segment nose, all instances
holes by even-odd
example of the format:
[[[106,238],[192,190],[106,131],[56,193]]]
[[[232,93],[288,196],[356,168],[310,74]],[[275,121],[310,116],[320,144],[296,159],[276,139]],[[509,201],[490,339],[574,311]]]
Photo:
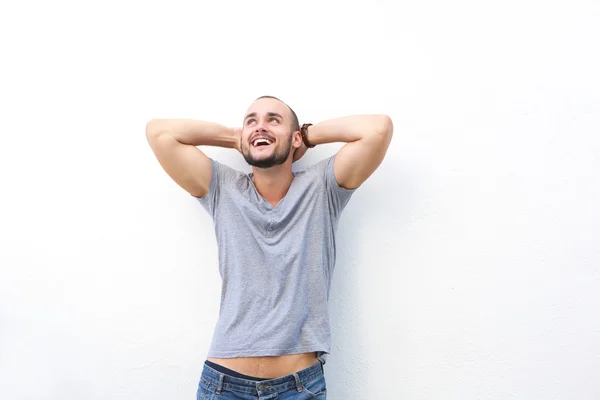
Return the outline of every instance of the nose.
[[[266,132],[266,128],[265,130],[264,126],[262,122],[258,124],[257,125],[255,129],[255,132]]]
[[[264,118],[258,118],[255,127],[254,132],[258,133],[259,132],[265,132],[268,130],[264,127],[267,125],[267,120]]]

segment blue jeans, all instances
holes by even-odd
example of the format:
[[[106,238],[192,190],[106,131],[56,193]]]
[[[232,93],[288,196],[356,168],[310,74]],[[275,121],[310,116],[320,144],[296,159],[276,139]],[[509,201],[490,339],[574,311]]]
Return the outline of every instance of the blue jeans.
[[[292,374],[281,377],[259,381],[247,380],[222,373],[204,364],[197,393],[197,400],[266,400],[274,398],[278,400],[306,400],[311,399],[326,400],[326,384],[322,362],[320,361],[307,368]]]

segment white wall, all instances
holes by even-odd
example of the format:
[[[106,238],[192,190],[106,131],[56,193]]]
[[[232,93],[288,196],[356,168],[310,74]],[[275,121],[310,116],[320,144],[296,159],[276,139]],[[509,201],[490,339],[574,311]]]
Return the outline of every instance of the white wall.
[[[209,215],[162,171],[143,136],[146,121],[154,117],[184,117],[210,120],[238,126],[250,101],[263,94],[276,95],[294,107],[302,121],[314,122],[349,114],[388,113],[395,123],[395,136],[383,165],[354,195],[340,220],[339,255],[331,295],[333,350],[325,369],[331,399],[524,399],[600,399],[600,248],[600,66],[598,48],[600,8],[598,1],[529,1],[295,2],[120,1],[11,3],[0,5],[0,120],[2,129],[0,147],[0,397],[4,400],[193,399],[217,317],[220,288],[215,240]],[[243,158],[227,149],[203,148],[210,156],[244,170]],[[298,167],[315,162],[338,150],[340,143],[309,151]]]

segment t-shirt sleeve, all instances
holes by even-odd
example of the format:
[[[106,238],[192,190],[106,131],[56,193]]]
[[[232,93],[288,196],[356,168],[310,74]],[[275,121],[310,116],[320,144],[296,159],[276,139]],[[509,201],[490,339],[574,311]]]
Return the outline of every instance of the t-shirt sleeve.
[[[342,187],[337,183],[334,172],[334,160],[337,154],[336,154],[316,164],[319,172],[323,177],[328,198],[330,209],[337,220],[356,189],[347,189]]]
[[[222,164],[211,158],[212,169],[211,180],[207,194],[201,197],[194,196],[207,212],[214,218],[218,210],[219,200],[224,187],[227,183],[234,180],[237,171],[223,164]]]

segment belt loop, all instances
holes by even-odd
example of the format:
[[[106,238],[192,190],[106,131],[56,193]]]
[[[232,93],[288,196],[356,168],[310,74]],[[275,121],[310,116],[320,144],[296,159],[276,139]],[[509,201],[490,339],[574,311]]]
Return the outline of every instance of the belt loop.
[[[219,373],[219,382],[217,386],[215,394],[216,393],[217,395],[221,394],[222,389],[223,385],[224,375],[223,373]]]
[[[299,377],[297,373],[293,373],[293,375],[294,375],[297,387],[297,391],[300,392],[302,392],[303,388]]]

